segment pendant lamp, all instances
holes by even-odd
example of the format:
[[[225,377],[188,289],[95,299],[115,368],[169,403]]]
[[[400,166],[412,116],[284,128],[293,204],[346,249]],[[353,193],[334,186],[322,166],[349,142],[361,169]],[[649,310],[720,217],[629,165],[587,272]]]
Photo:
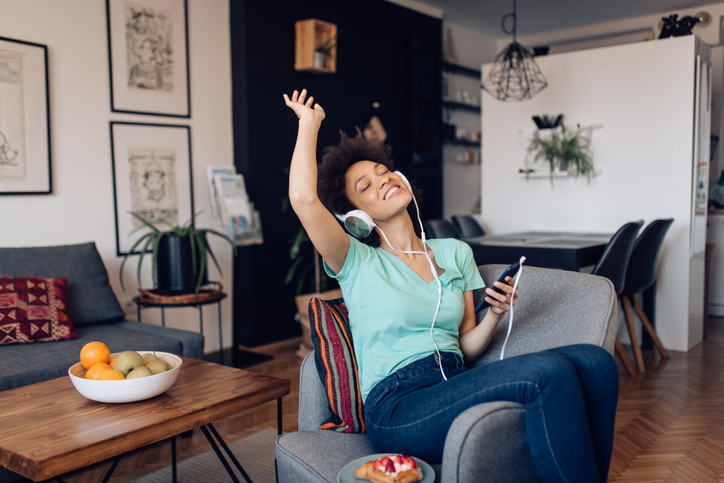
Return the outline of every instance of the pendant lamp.
[[[504,101],[521,101],[531,99],[549,84],[546,80],[537,64],[531,51],[516,41],[517,18],[516,13],[516,0],[513,0],[513,12],[504,15],[501,21],[501,28],[508,35],[513,35],[513,42],[498,54],[490,71],[481,86],[485,90],[499,100]],[[512,19],[513,25],[511,30],[506,29],[505,22],[510,16]]]

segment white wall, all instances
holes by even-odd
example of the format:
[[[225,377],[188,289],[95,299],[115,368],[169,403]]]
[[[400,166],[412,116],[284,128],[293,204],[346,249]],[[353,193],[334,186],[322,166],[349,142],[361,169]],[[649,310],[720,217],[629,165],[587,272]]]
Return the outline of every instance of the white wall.
[[[657,332],[665,346],[674,350],[687,350],[701,340],[701,332],[689,327],[701,323],[701,313],[689,313],[689,297],[703,297],[703,285],[698,292],[688,294],[690,271],[689,254],[691,206],[694,58],[694,36],[552,55],[536,59],[550,85],[531,101],[502,103],[485,94],[483,98],[483,124],[482,215],[492,233],[539,230],[614,232],[625,222],[642,219],[647,223],[657,218],[675,218],[660,256],[656,314]],[[604,128],[594,130],[592,144],[596,169],[602,173],[587,184],[585,179],[555,179],[553,190],[547,178],[527,180],[517,173],[523,165],[526,153],[519,131],[534,128],[533,115],[564,113],[564,122],[570,125],[602,124]],[[483,76],[489,68],[490,64],[483,66]]]
[[[194,196],[195,211],[204,210],[197,220],[198,227],[213,227],[206,178],[206,165],[233,165],[229,25],[228,0],[188,0],[188,8],[191,104],[191,119],[111,113],[110,107],[109,78],[105,2],[100,0],[1,0],[0,5],[0,36],[42,44],[48,47],[53,194],[41,196],[0,196],[0,210],[3,228],[0,232],[0,246],[38,246],[95,241],[106,266],[111,283],[122,306],[131,318],[136,318],[135,308],[129,300],[138,293],[135,278],[135,257],[127,263],[125,278],[126,291],[121,291],[118,281],[120,258],[116,257],[113,188],[110,149],[109,120],[186,125],[191,125]],[[208,278],[220,281],[228,293],[232,290],[231,250],[226,242],[211,242],[223,271],[223,277],[212,267]],[[190,309],[168,309],[166,316],[166,326],[198,331],[198,311]],[[216,322],[216,306],[207,306],[204,315],[205,351],[218,351],[218,326]],[[222,303],[224,346],[231,347],[232,301],[228,298]],[[160,310],[148,310],[143,313],[143,321],[160,324]],[[143,287],[150,287],[150,264],[144,261]]]

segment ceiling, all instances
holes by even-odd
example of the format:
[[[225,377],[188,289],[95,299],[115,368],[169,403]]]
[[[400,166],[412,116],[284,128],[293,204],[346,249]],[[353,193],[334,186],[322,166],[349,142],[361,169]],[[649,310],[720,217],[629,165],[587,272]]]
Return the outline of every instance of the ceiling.
[[[632,17],[667,13],[681,9],[687,9],[712,4],[713,0],[549,0],[517,0],[518,21],[517,34],[521,36],[556,30],[582,26]],[[496,38],[506,37],[501,28],[501,17],[513,11],[513,0],[417,0],[417,2],[442,10],[447,21],[475,30]],[[506,28],[510,29],[511,25],[509,21]]]

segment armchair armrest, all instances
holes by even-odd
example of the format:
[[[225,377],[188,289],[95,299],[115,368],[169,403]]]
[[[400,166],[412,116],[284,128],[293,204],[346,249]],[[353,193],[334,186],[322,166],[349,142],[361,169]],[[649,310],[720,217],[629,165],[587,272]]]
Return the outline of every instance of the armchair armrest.
[[[586,343],[600,346],[612,353],[618,324],[618,298],[613,285],[608,279],[598,276],[576,272],[524,266],[519,285],[519,297],[514,310],[514,324],[506,349],[505,358],[567,345]],[[489,346],[481,357],[471,365],[475,366],[498,360],[508,330],[509,313],[497,327]],[[486,286],[492,286],[504,269],[505,265],[483,265],[478,268]],[[475,294],[475,304],[484,297],[485,293],[483,289]],[[484,311],[478,314],[478,322],[483,318]]]
[[[444,448],[441,480],[447,483],[482,482],[531,483],[539,481],[533,462],[527,440],[525,424],[525,405],[509,402],[490,402],[472,407],[461,414],[455,419],[447,435]]]

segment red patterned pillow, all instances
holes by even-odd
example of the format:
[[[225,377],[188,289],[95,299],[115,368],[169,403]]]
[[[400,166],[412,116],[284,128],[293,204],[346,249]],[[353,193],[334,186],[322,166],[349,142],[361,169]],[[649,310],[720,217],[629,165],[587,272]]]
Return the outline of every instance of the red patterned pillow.
[[[312,340],[315,350],[315,363],[318,374],[327,394],[332,412],[331,418],[323,423],[319,428],[344,433],[365,433],[364,411],[359,382],[359,376],[349,324],[348,311],[342,298],[327,301],[314,297],[309,302],[309,314]]]
[[[5,277],[0,277],[0,345],[71,339],[75,339],[79,336],[74,332],[67,310],[65,293],[67,285],[67,278],[50,278],[28,277],[19,278]]]

